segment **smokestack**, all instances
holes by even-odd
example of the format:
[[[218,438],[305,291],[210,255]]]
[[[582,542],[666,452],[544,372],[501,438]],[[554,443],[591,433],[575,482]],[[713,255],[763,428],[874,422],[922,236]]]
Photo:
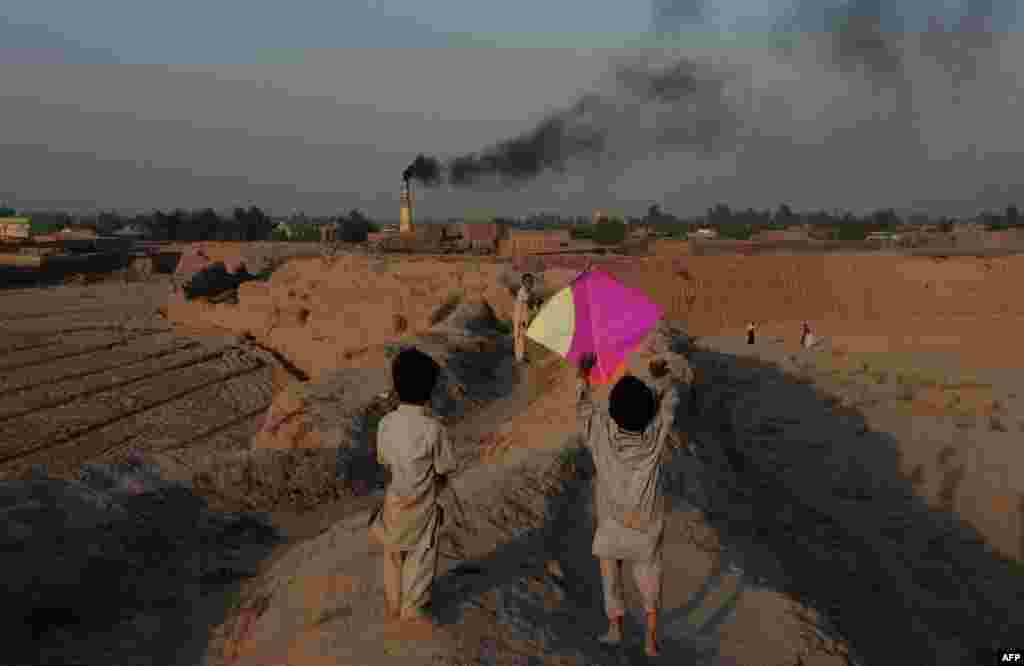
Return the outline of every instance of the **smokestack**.
[[[413,231],[412,222],[412,208],[413,202],[412,197],[412,193],[409,180],[405,179],[403,182],[400,198],[401,203],[400,214],[400,233],[407,233]]]

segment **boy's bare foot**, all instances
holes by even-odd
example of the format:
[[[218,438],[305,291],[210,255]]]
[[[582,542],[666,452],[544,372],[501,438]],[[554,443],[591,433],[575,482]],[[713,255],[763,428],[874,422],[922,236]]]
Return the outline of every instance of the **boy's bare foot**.
[[[598,642],[605,645],[617,645],[622,642],[623,634],[623,629],[622,631],[623,622],[621,618],[609,621],[609,628],[607,633],[599,637],[598,638]]]
[[[432,627],[434,623],[430,616],[421,612],[417,612],[413,613],[409,613],[402,617],[403,621],[411,625],[415,626]]]
[[[657,640],[657,611],[647,611],[647,622],[645,642],[645,654],[649,657],[655,657],[659,656],[659,646]]]

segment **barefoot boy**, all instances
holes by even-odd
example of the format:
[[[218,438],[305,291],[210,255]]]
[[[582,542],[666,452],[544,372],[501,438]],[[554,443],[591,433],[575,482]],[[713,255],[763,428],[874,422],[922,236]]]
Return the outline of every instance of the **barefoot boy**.
[[[525,272],[521,279],[521,286],[517,293],[514,310],[513,324],[514,328],[513,335],[515,359],[520,362],[526,360],[527,337],[526,333],[530,323],[531,316],[536,308],[537,300],[533,291],[535,284],[534,275]]]
[[[385,546],[385,569],[384,582],[388,617],[429,625],[431,621],[427,610],[438,560],[437,534],[442,520],[437,494],[447,483],[447,475],[455,471],[457,466],[452,443],[445,426],[424,412],[439,378],[440,368],[434,360],[419,350],[409,349],[399,353],[392,365],[393,382],[401,404],[381,420],[378,433],[377,454],[379,462],[389,468],[391,475],[383,506],[373,519],[370,528],[372,536]]]
[[[580,361],[577,400],[577,410],[583,442],[592,454],[596,471],[595,490],[597,525],[592,552],[599,558],[609,631],[598,640],[609,645],[621,642],[625,610],[622,575],[623,561],[631,561],[634,577],[645,607],[647,624],[645,651],[650,657],[658,654],[657,629],[657,612],[660,604],[662,571],[662,545],[664,529],[665,499],[658,478],[679,395],[675,383],[660,397],[636,376],[626,375],[610,391],[608,411],[595,408],[588,379],[595,358],[589,356]]]

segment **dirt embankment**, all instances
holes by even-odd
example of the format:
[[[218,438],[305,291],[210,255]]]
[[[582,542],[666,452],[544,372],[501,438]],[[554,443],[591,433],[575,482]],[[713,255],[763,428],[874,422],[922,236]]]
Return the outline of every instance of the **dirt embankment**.
[[[800,321],[810,320],[818,332],[855,349],[878,350],[962,349],[965,364],[990,367],[1024,362],[1014,357],[1015,341],[1024,331],[1024,310],[1007,287],[1024,278],[1024,259],[1018,257],[988,258],[953,257],[821,256],[724,257],[657,257],[595,264],[643,291],[665,308],[666,318],[686,322],[689,331],[697,336],[741,332],[750,320],[758,321],[761,334],[796,337]],[[221,327],[240,333],[249,332],[313,375],[317,368],[356,365],[382,337],[394,334],[399,316],[410,333],[429,328],[431,314],[444,302],[455,297],[487,299],[501,320],[511,318],[512,294],[498,279],[508,267],[485,261],[444,261],[437,257],[403,258],[344,256],[335,259],[293,258],[268,281],[243,285],[238,306],[172,303],[170,318],[178,323]],[[543,274],[554,288],[565,283],[574,271],[553,266]],[[214,259],[223,248],[212,246],[206,249]]]
[[[376,259],[360,256],[342,256],[335,260],[293,259],[274,273],[268,282],[255,281],[241,285],[238,305],[172,300],[167,309],[169,319],[184,326],[215,327],[250,335],[281,354],[313,378],[326,369],[345,367],[381,367],[385,339],[420,334],[436,323],[438,308],[447,302],[484,299],[493,307],[499,319],[510,319],[513,303],[509,288],[499,285],[498,274],[504,268],[493,263],[446,262],[430,259]]]
[[[963,348],[965,363],[989,367],[1024,362],[1014,344],[1024,328],[1024,309],[1009,287],[1024,278],[1024,258],[1014,256],[998,258],[952,258],[871,256],[818,256],[710,257],[662,257],[638,261],[635,268],[611,268],[626,282],[643,290],[666,309],[668,318],[687,322],[688,331],[696,335],[739,334],[751,319],[760,322],[762,334],[796,336],[802,320],[810,320],[821,333],[870,350]]]

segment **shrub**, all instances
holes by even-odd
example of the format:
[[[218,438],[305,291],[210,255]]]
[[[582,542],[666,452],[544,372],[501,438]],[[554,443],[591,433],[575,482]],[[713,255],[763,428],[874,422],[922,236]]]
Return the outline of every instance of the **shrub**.
[[[450,292],[446,300],[433,311],[429,319],[431,325],[435,325],[441,322],[452,313],[462,300],[462,293],[458,291]]]
[[[614,245],[622,243],[625,239],[627,235],[627,229],[625,223],[620,220],[603,219],[594,224],[593,236],[593,240],[599,244],[608,245]]]

